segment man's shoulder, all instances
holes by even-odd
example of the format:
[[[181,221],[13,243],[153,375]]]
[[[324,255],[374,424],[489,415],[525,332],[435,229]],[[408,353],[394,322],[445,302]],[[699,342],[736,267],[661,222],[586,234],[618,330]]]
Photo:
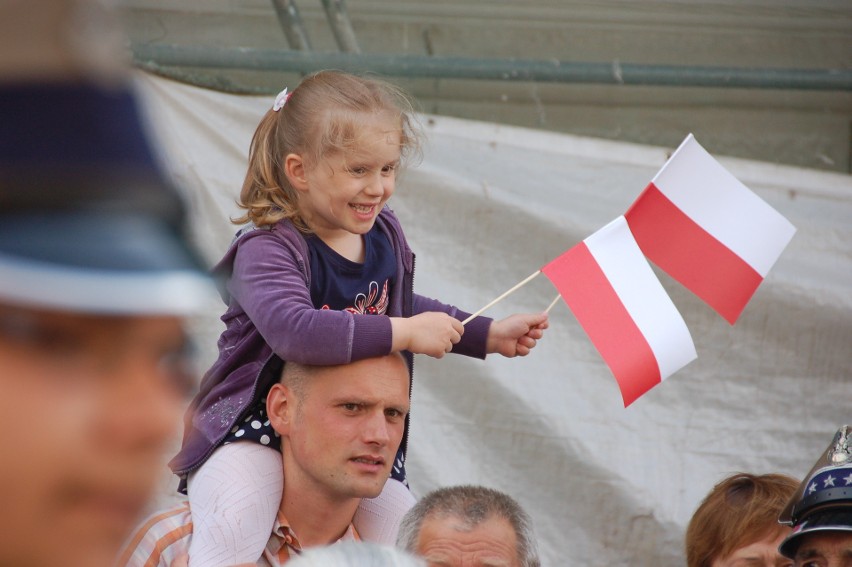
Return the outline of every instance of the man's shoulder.
[[[168,567],[175,558],[188,552],[189,542],[192,532],[192,521],[188,502],[183,502],[173,507],[157,511],[141,522],[131,535],[126,544],[117,564],[120,567],[134,567],[146,565],[158,565],[164,567]]]

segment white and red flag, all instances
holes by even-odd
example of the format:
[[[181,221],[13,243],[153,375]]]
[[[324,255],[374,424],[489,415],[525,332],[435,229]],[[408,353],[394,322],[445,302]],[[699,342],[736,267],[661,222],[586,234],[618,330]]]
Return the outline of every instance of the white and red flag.
[[[625,218],[621,216],[552,261],[541,270],[557,288],[616,378],[626,407],[651,388],[696,358],[693,341],[684,321],[641,252],[628,227]]]
[[[738,180],[710,155],[690,134],[661,169],[625,215],[635,239],[645,256],[707,303],[731,324],[735,323],[741,312],[795,233],[795,226]]]

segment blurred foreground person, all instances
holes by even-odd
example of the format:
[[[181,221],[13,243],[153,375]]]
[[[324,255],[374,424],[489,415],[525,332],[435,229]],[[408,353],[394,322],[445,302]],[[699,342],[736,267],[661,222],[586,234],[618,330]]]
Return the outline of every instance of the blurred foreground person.
[[[424,496],[404,517],[401,524],[397,541],[398,546],[425,559],[431,567],[461,567],[487,565],[498,565],[508,567],[538,567],[540,563],[531,519],[515,500],[500,491],[480,486],[455,486],[438,489]]]
[[[176,430],[188,385],[184,316],[197,309],[209,286],[178,232],[182,222],[181,202],[160,176],[142,132],[136,107],[117,65],[102,47],[112,28],[101,28],[110,18],[95,2],[4,2],[0,7],[0,391],[0,508],[0,566],[53,565],[94,567],[111,564],[124,538],[144,510],[164,462],[163,453]]]
[[[850,426],[844,425],[838,430],[829,446],[813,467],[781,515],[779,521],[791,525],[794,529],[781,545],[780,550],[783,555],[794,560],[795,567],[852,567],[852,443]]]
[[[745,473],[737,473],[723,480],[714,487],[701,503],[690,521],[686,535],[687,567],[789,567],[792,563],[778,552],[778,546],[790,532],[789,528],[778,523],[778,516],[797,488],[798,481],[788,476],[777,474],[754,475]]]

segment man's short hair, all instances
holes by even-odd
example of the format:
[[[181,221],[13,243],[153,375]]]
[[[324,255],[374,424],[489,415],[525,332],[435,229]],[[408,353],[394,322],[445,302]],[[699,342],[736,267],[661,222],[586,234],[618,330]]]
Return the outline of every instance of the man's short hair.
[[[303,400],[305,396],[305,385],[307,380],[315,371],[317,367],[299,364],[294,362],[282,362],[283,366],[280,375],[279,383],[296,393],[299,398]]]
[[[710,567],[714,560],[726,557],[742,546],[757,541],[781,528],[777,521],[779,514],[795,491],[799,483],[791,477],[779,474],[756,475],[745,473],[737,473],[717,483],[704,499],[690,520],[686,534],[687,567]]]
[[[480,486],[463,485],[436,489],[424,497],[402,518],[397,541],[397,545],[410,552],[416,552],[421,529],[426,518],[454,518],[460,520],[465,528],[472,529],[481,523],[493,517],[504,518],[512,526],[517,538],[517,552],[519,564],[523,567],[538,567],[540,563],[537,546],[530,517],[513,498],[500,491]]]
[[[278,359],[277,364],[281,369],[279,372],[279,383],[296,393],[300,401],[304,401],[307,394],[307,390],[306,386],[310,378],[320,372],[329,371],[336,367],[348,366],[348,364],[315,366],[296,363],[291,361],[285,362]],[[399,358],[404,364],[405,360],[399,352],[394,352],[384,356]]]

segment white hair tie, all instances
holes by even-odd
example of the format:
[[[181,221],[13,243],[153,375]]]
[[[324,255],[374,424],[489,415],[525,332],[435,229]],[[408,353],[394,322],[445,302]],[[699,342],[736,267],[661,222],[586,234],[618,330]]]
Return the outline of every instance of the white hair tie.
[[[285,104],[289,98],[291,93],[288,93],[288,89],[285,87],[276,97],[272,109],[273,111],[278,112]]]

